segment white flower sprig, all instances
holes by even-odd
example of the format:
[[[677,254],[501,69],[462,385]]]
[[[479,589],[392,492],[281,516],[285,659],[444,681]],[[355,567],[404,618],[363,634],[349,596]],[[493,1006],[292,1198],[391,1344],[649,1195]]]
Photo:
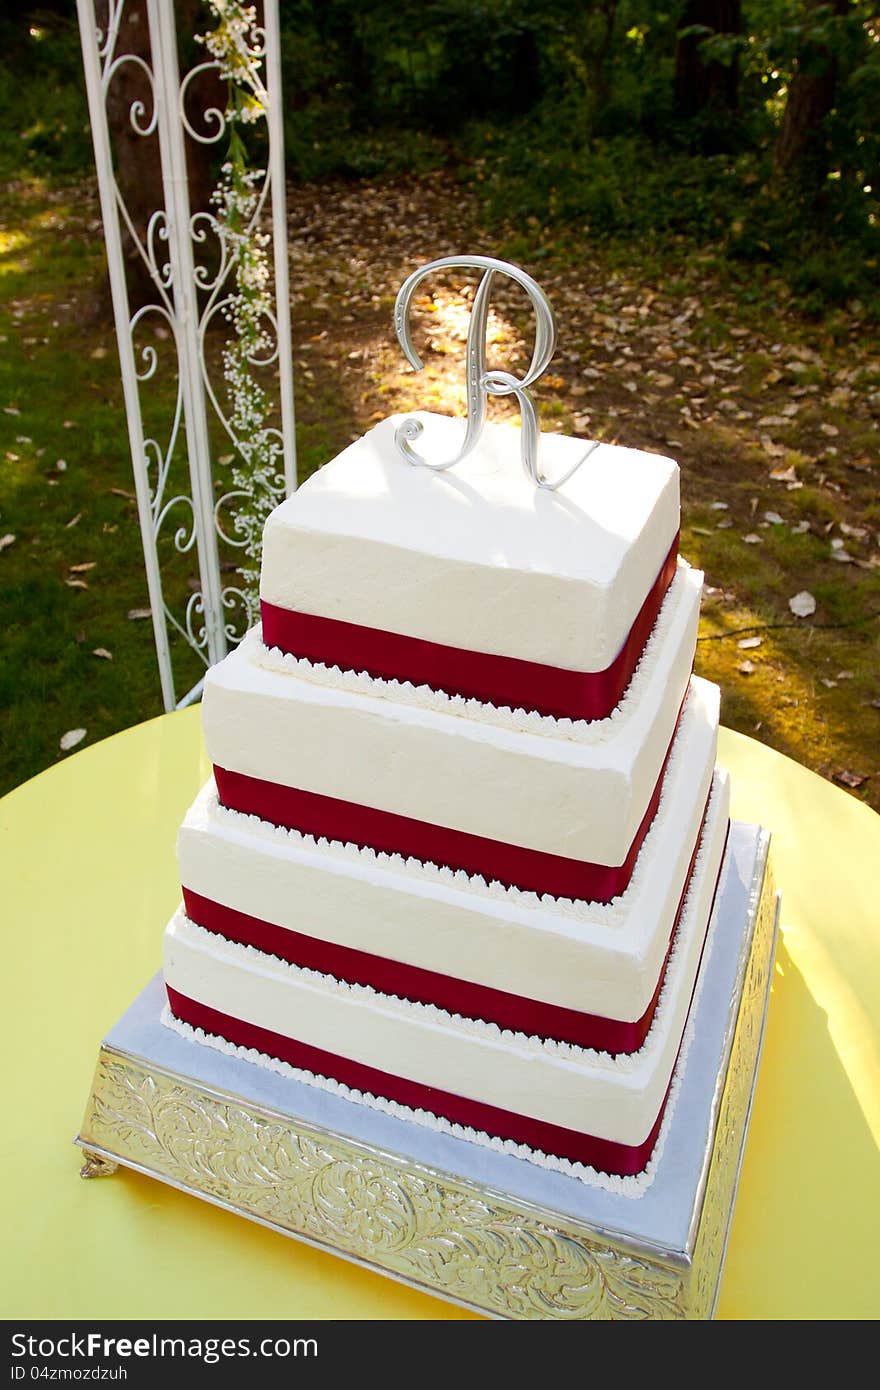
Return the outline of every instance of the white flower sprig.
[[[236,0],[207,0],[218,27],[200,38],[229,85],[225,114],[230,144],[212,200],[218,229],[230,263],[231,282],[223,313],[232,331],[221,356],[230,407],[229,426],[236,443],[236,456],[231,468],[232,485],[239,498],[233,525],[247,561],[238,567],[249,626],[260,615],[258,594],[262,535],[265,519],[283,493],[282,442],[277,430],[267,425],[271,402],[252,369],[274,352],[272,277],[269,260],[270,237],[257,226],[257,215],[266,169],[250,167],[248,151],[238,126],[254,124],[266,117],[266,92],[259,75],[262,48],[255,7]]]

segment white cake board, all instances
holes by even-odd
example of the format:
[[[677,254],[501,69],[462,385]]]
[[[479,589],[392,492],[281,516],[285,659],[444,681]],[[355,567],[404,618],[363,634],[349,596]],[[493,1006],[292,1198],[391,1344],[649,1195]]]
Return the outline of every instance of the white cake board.
[[[123,1164],[254,1220],[489,1316],[515,1319],[708,1318],[714,1311],[759,1061],[777,925],[778,904],[768,864],[769,834],[760,828],[733,822],[720,880],[694,1014],[694,1036],[681,1069],[677,1095],[653,1181],[639,1197],[627,1196],[370,1108],[188,1040],[160,1023],[165,991],[157,974],[103,1041],[78,1142],[87,1153],[83,1176],[102,1176]]]

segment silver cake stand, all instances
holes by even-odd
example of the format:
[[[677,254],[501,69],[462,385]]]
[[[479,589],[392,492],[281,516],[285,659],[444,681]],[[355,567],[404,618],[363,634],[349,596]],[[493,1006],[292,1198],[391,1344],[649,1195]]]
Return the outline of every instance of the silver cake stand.
[[[83,1177],[109,1175],[121,1164],[284,1233],[491,1317],[513,1319],[709,1318],[715,1308],[760,1056],[778,919],[778,903],[768,862],[769,834],[760,828],[733,822],[718,891],[690,1045],[654,1180],[639,1198],[623,1195],[366,1107],[184,1039],[160,1023],[165,991],[157,975],[103,1041],[78,1142],[85,1152]]]

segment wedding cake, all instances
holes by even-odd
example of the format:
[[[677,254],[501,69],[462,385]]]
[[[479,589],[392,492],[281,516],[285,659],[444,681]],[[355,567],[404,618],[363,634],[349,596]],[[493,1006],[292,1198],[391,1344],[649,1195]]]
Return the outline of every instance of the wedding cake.
[[[728,830],[728,779],[716,766],[718,688],[692,675],[702,577],[678,556],[679,468],[668,458],[603,443],[577,468],[585,443],[555,433],[537,436],[546,475],[571,476],[556,490],[536,485],[522,465],[521,432],[512,426],[484,424],[450,470],[411,466],[404,440],[420,437],[427,456],[447,457],[461,447],[464,422],[420,412],[385,420],[327,464],[272,513],[265,528],[261,586],[262,621],[205,679],[202,726],[214,774],[185,817],[178,844],[183,901],[165,934],[166,1023],[193,1039],[371,1105],[599,1183],[626,1181],[640,1192],[657,1164],[689,1041],[689,1027]]]

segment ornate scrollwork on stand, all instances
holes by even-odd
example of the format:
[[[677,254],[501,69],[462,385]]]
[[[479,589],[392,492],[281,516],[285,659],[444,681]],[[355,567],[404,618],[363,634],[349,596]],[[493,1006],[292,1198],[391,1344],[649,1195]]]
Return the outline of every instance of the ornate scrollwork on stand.
[[[770,949],[752,949],[746,967],[740,1007],[726,1084],[718,1118],[711,1170],[707,1183],[707,1194],[720,1189],[735,1191],[756,1069],[762,1047],[765,1022],[765,1002],[769,993],[779,905],[772,869],[772,862],[768,862],[759,902],[756,906],[754,937],[758,944],[770,942]],[[702,1318],[712,1317],[717,1293],[717,1265],[726,1244],[731,1217],[731,1206],[706,1200],[693,1257],[694,1304]]]
[[[448,1176],[367,1151],[343,1139],[196,1088],[110,1052],[102,1052],[83,1129],[83,1142],[114,1153],[122,1150],[135,1165],[318,1244],[329,1246],[470,1306],[510,1318],[603,1319],[681,1318],[686,1314],[681,1271],[643,1259],[609,1243],[540,1219],[490,1194],[482,1194]]]

